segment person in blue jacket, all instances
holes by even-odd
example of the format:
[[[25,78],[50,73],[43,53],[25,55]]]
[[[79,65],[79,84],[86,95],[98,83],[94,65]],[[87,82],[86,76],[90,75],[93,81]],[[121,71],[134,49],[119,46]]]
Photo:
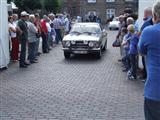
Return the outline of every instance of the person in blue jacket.
[[[146,56],[147,61],[146,66],[147,64],[147,80],[145,84],[144,93],[145,100],[144,102],[144,106],[145,120],[160,120],[160,2],[158,2],[154,5],[153,10],[153,21],[154,25],[152,26],[146,27],[143,31],[141,35],[140,40],[138,44],[139,51],[141,55]]]
[[[141,33],[144,29],[145,28],[151,25],[153,25],[153,19],[152,21],[153,18],[152,13],[152,9],[153,8],[149,7],[145,9],[144,12],[144,19],[143,17],[144,22],[140,30]],[[142,76],[139,78],[146,80],[147,76],[146,65],[146,60],[145,56],[142,56],[142,60],[143,68]]]

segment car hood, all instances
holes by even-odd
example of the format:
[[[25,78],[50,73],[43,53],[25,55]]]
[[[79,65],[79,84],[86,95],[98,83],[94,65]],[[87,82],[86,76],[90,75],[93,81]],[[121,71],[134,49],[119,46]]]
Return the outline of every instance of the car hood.
[[[101,35],[99,34],[91,34],[93,35],[82,34],[78,35],[74,34],[69,34],[65,36],[64,35],[63,41],[66,41],[71,40],[72,42],[72,40],[76,41],[80,41],[82,40],[85,41],[83,40],[91,41],[89,40],[94,41],[99,41]]]
[[[113,21],[108,24],[113,24],[111,25],[115,24],[117,25],[121,22],[116,21]]]

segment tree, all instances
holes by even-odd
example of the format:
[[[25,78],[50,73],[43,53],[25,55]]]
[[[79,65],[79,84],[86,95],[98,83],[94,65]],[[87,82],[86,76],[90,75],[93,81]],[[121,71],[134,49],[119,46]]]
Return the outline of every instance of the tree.
[[[62,0],[15,0],[14,1],[15,3],[18,7],[19,9],[24,10],[28,10],[41,9],[49,11],[58,12],[59,12],[62,4]],[[12,0],[7,0],[8,4],[9,3],[12,1],[14,0]]]
[[[62,0],[45,0],[45,6],[46,10],[56,12],[56,13],[59,12],[62,4]]]

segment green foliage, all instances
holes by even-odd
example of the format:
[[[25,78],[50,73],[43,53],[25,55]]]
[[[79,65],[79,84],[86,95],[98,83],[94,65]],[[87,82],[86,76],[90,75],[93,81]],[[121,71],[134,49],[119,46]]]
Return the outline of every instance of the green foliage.
[[[20,8],[22,10],[28,10],[41,9],[49,11],[58,12],[59,12],[61,7],[62,1],[63,0],[15,0],[14,1],[18,8]],[[8,3],[12,1],[14,0],[12,0],[7,0]]]
[[[7,3],[9,3],[13,0],[7,0]]]
[[[45,0],[45,9],[49,11],[58,12],[59,12],[61,7],[62,1],[63,0]]]

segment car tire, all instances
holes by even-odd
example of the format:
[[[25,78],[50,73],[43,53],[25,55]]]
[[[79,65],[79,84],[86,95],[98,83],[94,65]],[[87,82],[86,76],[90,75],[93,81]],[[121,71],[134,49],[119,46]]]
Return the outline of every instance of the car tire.
[[[102,55],[102,50],[100,49],[96,54],[96,58],[100,59]]]
[[[67,59],[71,58],[70,57],[70,53],[66,52],[64,52],[64,57]]]
[[[109,28],[110,32],[112,29],[113,28]]]

